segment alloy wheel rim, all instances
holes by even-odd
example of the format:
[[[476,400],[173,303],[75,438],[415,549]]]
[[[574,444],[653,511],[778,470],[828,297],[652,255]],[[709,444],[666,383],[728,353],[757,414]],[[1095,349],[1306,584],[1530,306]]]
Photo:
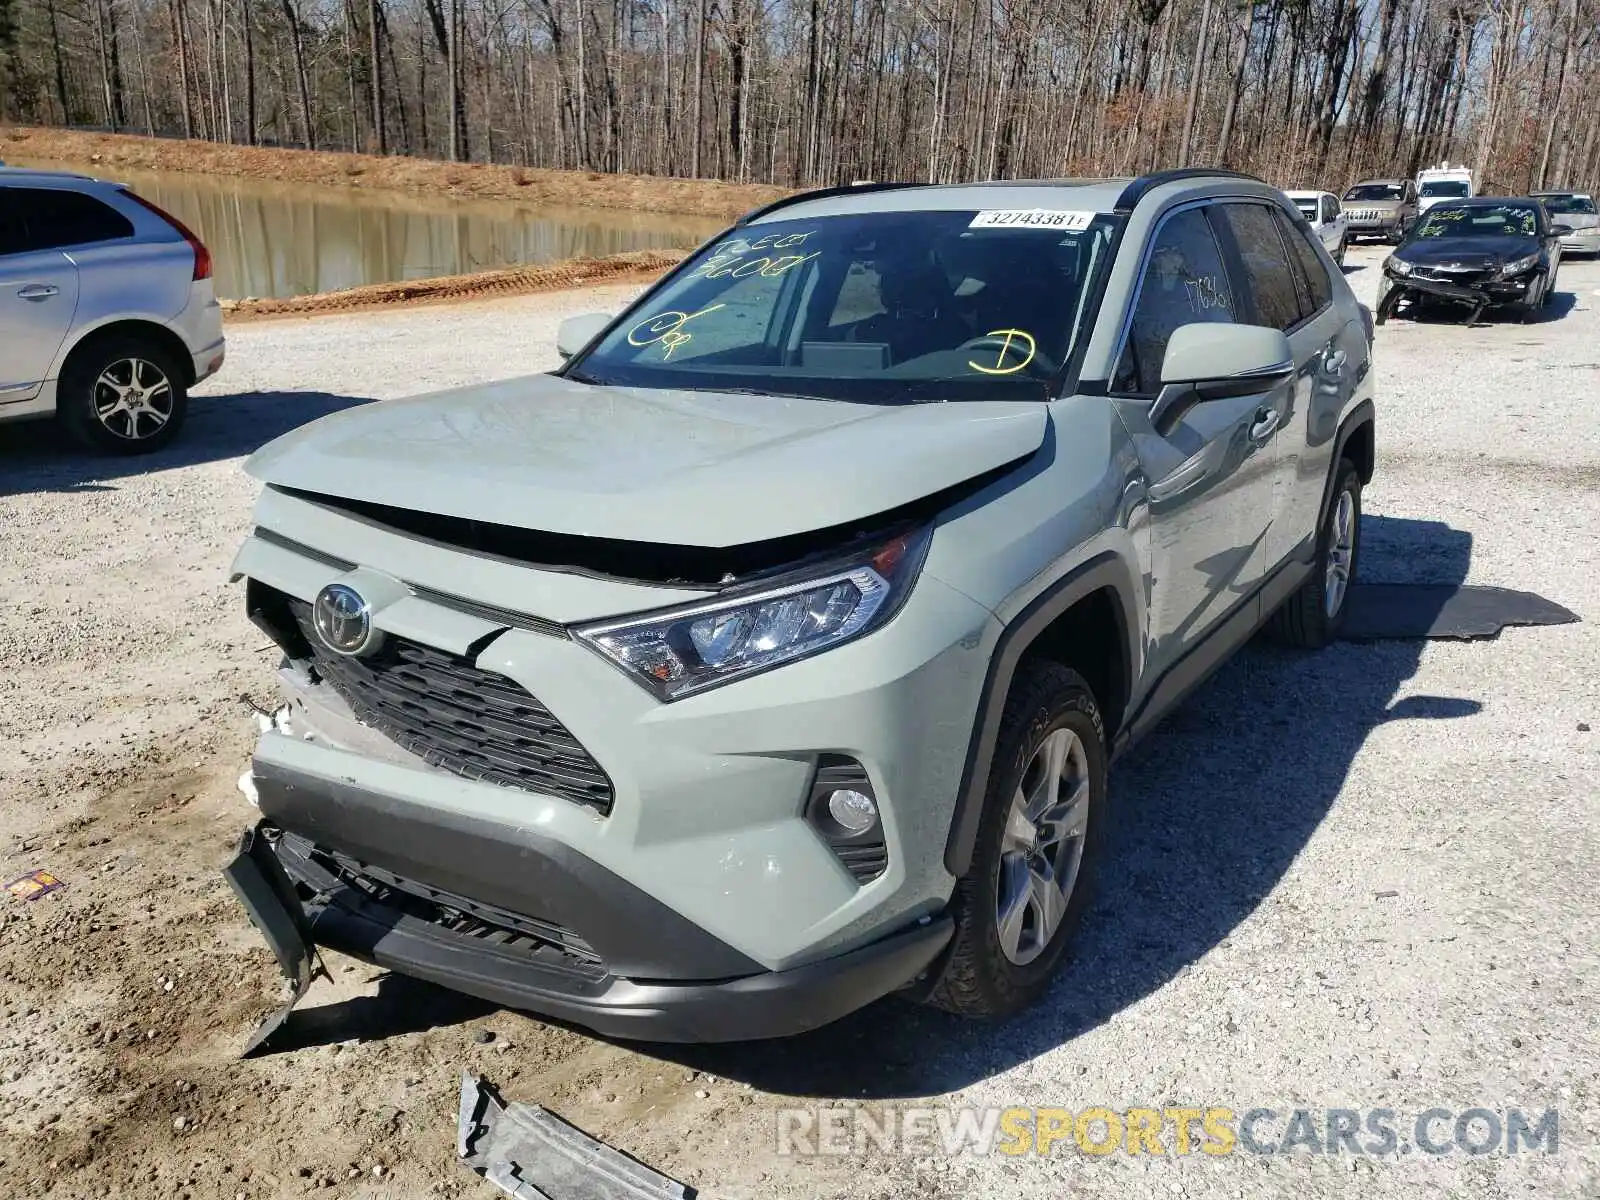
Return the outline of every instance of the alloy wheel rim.
[[[160,367],[148,360],[131,357],[117,360],[106,366],[95,381],[92,398],[96,417],[107,430],[119,438],[135,441],[154,436],[171,418],[175,401],[170,381]]]
[[[1001,949],[1008,960],[1020,967],[1036,960],[1045,950],[1064,919],[1080,871],[1089,813],[1090,783],[1087,752],[1081,739],[1069,729],[1053,730],[1036,749],[1015,792],[1005,826],[996,890],[996,915]]]
[[[1324,589],[1325,613],[1330,619],[1338,614],[1344,602],[1353,565],[1355,530],[1355,503],[1353,493],[1347,488],[1341,491],[1333,516],[1333,524],[1328,547]]]

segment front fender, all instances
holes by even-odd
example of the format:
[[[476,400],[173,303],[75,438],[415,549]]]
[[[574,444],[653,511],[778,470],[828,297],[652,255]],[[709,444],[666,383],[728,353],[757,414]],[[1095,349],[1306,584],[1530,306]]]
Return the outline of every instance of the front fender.
[[[959,879],[970,867],[1004,708],[1016,669],[1027,649],[1051,623],[1077,603],[1102,589],[1110,589],[1117,602],[1111,607],[1119,627],[1125,679],[1131,681],[1139,659],[1139,623],[1134,570],[1126,558],[1113,551],[1103,551],[1069,571],[1042,590],[1002,631],[991,657],[978,706],[945,851],[945,867]]]

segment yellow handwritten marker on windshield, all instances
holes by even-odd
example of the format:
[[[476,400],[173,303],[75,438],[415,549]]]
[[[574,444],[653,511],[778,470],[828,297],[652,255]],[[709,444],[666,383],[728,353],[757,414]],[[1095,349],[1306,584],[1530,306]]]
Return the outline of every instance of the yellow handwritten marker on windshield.
[[[691,320],[724,307],[722,302],[688,314],[678,310],[668,310],[638,323],[628,332],[627,339],[630,344],[639,347],[646,347],[658,343],[664,347],[663,359],[670,359],[673,351],[692,340],[692,334],[681,332],[683,326]],[[642,329],[647,336],[639,336]]]
[[[1020,329],[1001,329],[990,331],[984,335],[986,339],[1001,339],[995,365],[991,367],[969,360],[967,364],[972,370],[991,375],[1007,375],[1020,371],[1032,361],[1036,354],[1036,341],[1032,335]],[[1026,342],[1026,354],[1019,362],[1010,366],[1003,365],[1014,344],[1016,338]],[[1024,349],[1020,343],[1016,343],[1019,354]]]

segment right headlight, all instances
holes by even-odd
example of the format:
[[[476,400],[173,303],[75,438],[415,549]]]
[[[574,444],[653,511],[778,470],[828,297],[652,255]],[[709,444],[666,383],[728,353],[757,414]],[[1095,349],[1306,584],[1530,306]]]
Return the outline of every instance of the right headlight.
[[[1540,255],[1535,253],[1505,264],[1500,271],[1501,276],[1508,278],[1533,270],[1539,265]]]
[[[1390,254],[1384,261],[1383,267],[1386,272],[1397,276],[1409,276],[1412,272],[1412,265],[1404,260]]]
[[[574,634],[665,703],[834,648],[883,625],[902,604],[920,570],[931,536],[931,527],[922,527],[768,586],[722,600],[701,602],[624,619],[577,626]]]

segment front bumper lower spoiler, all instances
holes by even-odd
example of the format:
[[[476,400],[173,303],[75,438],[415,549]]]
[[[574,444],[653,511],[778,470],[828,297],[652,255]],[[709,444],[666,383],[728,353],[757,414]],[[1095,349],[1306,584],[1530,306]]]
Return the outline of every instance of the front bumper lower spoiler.
[[[537,964],[488,942],[469,945],[434,925],[377,902],[357,888],[308,871],[267,820],[245,832],[240,851],[224,872],[243,906],[273,952],[290,983],[290,1002],[266,1021],[246,1045],[246,1055],[270,1046],[313,978],[314,947],[321,946],[498,1004],[565,1021],[620,1039],[671,1042],[745,1041],[794,1035],[826,1024],[917,980],[945,948],[954,930],[949,916],[940,915],[844,954],[791,969],[707,982],[663,982],[632,980],[609,975],[584,979]]]

